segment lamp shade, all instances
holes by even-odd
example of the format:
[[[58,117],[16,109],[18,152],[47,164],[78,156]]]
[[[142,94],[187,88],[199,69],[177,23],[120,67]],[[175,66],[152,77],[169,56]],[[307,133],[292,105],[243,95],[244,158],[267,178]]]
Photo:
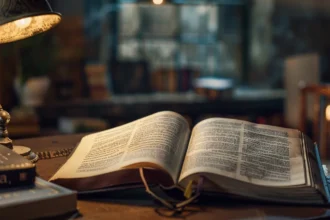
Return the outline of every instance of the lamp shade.
[[[0,0],[0,43],[6,43],[15,41],[30,37],[43,32],[47,31],[53,27],[61,21],[61,14],[53,11],[48,1],[46,0]]]

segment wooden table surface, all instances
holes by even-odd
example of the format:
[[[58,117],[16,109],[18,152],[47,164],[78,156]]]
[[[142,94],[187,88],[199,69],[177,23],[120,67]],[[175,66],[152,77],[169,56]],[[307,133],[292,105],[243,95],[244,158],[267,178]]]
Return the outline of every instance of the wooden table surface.
[[[210,207],[189,207],[187,211],[183,212],[179,217],[187,219],[235,219],[275,219],[277,217],[285,217],[288,219],[303,219],[315,217],[320,217],[323,219],[329,219],[326,217],[322,218],[321,216],[330,215],[329,210],[323,208],[283,206],[279,206],[244,204],[241,203],[232,205],[224,204],[220,204]],[[156,205],[152,205],[152,200],[150,199],[149,205],[141,205],[138,201],[114,202],[112,200],[91,198],[89,201],[83,200],[78,200],[78,208],[82,216],[77,219],[143,219],[147,220],[162,219],[169,219],[169,218],[158,214]],[[64,135],[62,136],[55,136],[17,140],[13,140],[15,145],[24,145],[32,148],[35,152],[73,147],[77,144],[83,135]],[[67,159],[64,157],[45,160],[39,160],[37,164],[37,170],[41,177],[48,180]]]

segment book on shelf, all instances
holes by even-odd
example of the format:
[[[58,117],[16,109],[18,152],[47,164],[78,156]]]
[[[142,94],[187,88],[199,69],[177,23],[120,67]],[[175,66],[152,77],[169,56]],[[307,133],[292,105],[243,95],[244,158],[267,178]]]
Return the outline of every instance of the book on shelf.
[[[62,216],[65,220],[64,216],[74,214],[76,211],[77,201],[76,196],[76,192],[62,187],[44,180],[36,176],[35,184],[28,186],[11,188],[1,189],[0,192],[0,219],[36,219],[48,217]]]
[[[88,63],[90,64],[86,64],[85,69],[86,76],[89,89],[90,97],[95,100],[99,100],[106,99],[110,97],[109,80],[107,76],[107,69],[106,65],[95,63]]]
[[[49,180],[80,192],[89,192],[102,189],[115,189],[116,187],[153,184],[179,187],[185,194],[186,198],[190,198],[196,195],[228,196],[232,198],[253,199],[253,200],[297,204],[327,204],[329,200],[328,186],[322,168],[317,149],[312,141],[300,131],[286,128],[257,124],[242,120],[223,118],[209,118],[198,123],[191,130],[183,116],[174,112],[162,111],[115,128],[87,135],[83,137],[66,163]]]

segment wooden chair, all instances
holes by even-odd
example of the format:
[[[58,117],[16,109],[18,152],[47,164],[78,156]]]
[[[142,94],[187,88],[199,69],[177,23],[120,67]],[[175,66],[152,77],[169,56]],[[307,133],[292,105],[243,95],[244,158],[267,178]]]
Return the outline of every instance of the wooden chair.
[[[300,87],[300,115],[299,119],[300,123],[299,128],[302,132],[306,133],[307,123],[308,118],[307,115],[307,98],[309,94],[314,98],[313,103],[313,119],[312,117],[313,141],[317,142],[319,146],[320,154],[323,160],[327,158],[328,143],[328,138],[329,135],[328,130],[330,130],[330,120],[328,123],[325,114],[326,107],[330,102],[327,101],[330,100],[330,86],[324,85],[307,85]]]

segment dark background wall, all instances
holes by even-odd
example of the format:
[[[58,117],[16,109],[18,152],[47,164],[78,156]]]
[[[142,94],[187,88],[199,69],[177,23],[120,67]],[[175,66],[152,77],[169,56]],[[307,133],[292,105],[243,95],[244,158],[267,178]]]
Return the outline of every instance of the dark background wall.
[[[60,12],[61,12],[62,15],[66,17],[70,16],[71,17],[78,16],[82,16],[83,14],[84,9],[83,2],[85,1],[81,0],[51,0],[51,3],[53,7],[53,9],[55,9]]]

